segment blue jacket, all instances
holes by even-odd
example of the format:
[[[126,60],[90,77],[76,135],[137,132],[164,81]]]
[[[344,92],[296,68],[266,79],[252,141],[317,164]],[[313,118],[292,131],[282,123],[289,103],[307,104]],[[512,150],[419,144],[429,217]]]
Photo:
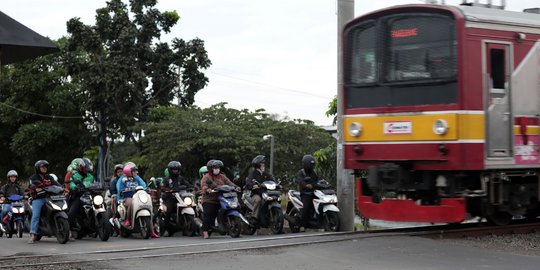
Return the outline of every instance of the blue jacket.
[[[128,192],[122,193],[123,189],[139,186],[141,186],[146,189],[146,184],[142,178],[138,176],[135,177],[134,181],[126,181],[126,183],[124,183],[123,179],[124,181],[125,176],[121,176],[118,180],[116,185],[117,189],[117,200],[125,199],[126,198],[130,198],[133,196],[134,192]]]

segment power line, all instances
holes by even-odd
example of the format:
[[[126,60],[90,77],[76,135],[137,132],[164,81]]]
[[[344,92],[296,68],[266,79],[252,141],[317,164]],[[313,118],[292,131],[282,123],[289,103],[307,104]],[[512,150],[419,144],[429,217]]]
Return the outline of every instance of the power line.
[[[53,115],[49,115],[37,113],[32,112],[21,109],[8,104],[3,102],[0,102],[0,105],[13,109],[26,114],[32,115],[49,118],[56,119],[84,119],[84,117],[82,116],[67,116]]]
[[[216,75],[225,77],[233,79],[250,83],[267,87],[279,89],[286,91],[295,93],[305,95],[311,96],[327,100],[332,99],[332,97],[323,96],[308,92],[287,88],[282,87],[268,84],[250,80],[237,77],[218,73],[212,71],[208,71],[208,73],[211,73]]]

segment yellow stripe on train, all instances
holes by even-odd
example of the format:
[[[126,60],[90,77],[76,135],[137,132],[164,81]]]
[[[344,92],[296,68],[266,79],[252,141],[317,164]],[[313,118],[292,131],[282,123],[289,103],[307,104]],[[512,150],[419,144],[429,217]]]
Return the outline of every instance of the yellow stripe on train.
[[[429,114],[393,115],[367,115],[349,116],[344,118],[344,138],[346,142],[394,141],[421,141],[468,140],[483,140],[485,136],[484,133],[484,115],[477,113],[470,114],[464,113],[451,113],[441,114],[431,113]],[[437,120],[442,120],[448,128],[444,134],[438,135],[434,130],[434,125]],[[350,130],[352,123],[358,123],[361,130],[360,135],[356,136],[351,135]]]

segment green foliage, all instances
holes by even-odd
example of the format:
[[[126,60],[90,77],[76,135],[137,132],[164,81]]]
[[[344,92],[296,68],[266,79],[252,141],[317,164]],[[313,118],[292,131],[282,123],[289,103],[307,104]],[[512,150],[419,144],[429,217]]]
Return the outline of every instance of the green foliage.
[[[91,132],[84,120],[79,117],[85,114],[80,107],[81,97],[73,92],[78,86],[68,80],[63,67],[64,58],[61,53],[18,64],[2,67],[2,73],[0,77],[0,152],[0,173],[6,172],[10,169],[16,169],[23,179],[34,173],[33,164],[40,159],[47,159],[50,164],[50,171],[60,175],[64,175],[66,166],[73,157],[80,156],[84,148],[89,144]],[[64,40],[59,40],[60,50],[64,50]]]
[[[175,39],[169,44],[159,40],[162,33],[169,33],[180,18],[176,11],[161,12],[154,7],[157,1],[153,0],[130,0],[129,5],[120,0],[112,0],[107,2],[106,6],[96,10],[96,25],[85,25],[77,18],[70,19],[67,23],[67,30],[70,35],[67,41],[66,67],[69,75],[81,86],[76,93],[84,97],[81,107],[90,113],[90,117],[113,137],[121,135],[131,137],[131,127],[137,122],[146,118],[148,108],[154,105],[170,105],[175,97],[181,106],[188,106],[194,103],[194,95],[207,84],[208,78],[200,71],[209,67],[210,63],[202,40],[196,39],[187,42],[181,39]]]
[[[229,177],[239,176],[238,183],[243,185],[243,181],[248,175],[252,158],[259,154],[266,155],[269,163],[270,151],[270,145],[268,141],[263,141],[262,137],[267,134],[272,134],[275,139],[275,155],[274,176],[282,180],[284,184],[289,184],[301,167],[301,159],[304,155],[333,144],[335,140],[326,132],[309,121],[296,120],[292,121],[275,121],[263,110],[252,111],[226,108],[224,104],[218,104],[205,109],[197,108],[158,107],[151,110],[149,119],[153,120],[141,124],[140,128],[144,130],[145,135],[141,140],[143,148],[142,158],[147,170],[146,177],[161,175],[163,169],[170,160],[178,160],[183,164],[184,175],[193,178],[198,178],[198,169],[210,159],[221,159],[226,165],[225,171]]]
[[[337,187],[336,176],[336,166],[337,166],[336,162],[337,158],[336,147],[336,142],[334,139],[334,142],[326,147],[318,150],[313,153],[313,155],[316,161],[316,170],[319,174],[321,176],[331,183],[333,187]]]
[[[333,124],[336,125],[337,123],[337,96],[335,96],[329,103],[328,108],[325,114],[327,117],[334,116],[333,120]]]

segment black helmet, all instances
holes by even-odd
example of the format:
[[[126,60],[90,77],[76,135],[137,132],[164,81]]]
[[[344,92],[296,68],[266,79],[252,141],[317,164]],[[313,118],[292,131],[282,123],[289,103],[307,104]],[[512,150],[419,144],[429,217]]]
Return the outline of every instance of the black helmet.
[[[44,166],[48,169],[49,164],[48,161],[44,160],[38,160],[35,164],[34,166],[36,173],[40,173],[40,172],[39,168],[43,166]]]
[[[220,168],[224,166],[224,163],[222,161],[218,160],[213,160],[212,164],[211,162],[211,167],[216,168]]]
[[[173,170],[177,170],[178,171],[174,174],[177,175],[178,175],[181,168],[181,163],[178,161],[170,161],[167,166],[167,167],[169,174],[173,174]]]
[[[213,160],[210,160],[208,161],[206,167],[207,165],[207,170],[210,171],[213,163],[215,160],[211,159]]]
[[[302,159],[302,163],[304,170],[309,171],[313,171],[313,170],[315,166],[315,160],[312,155],[305,155]]]
[[[122,164],[116,164],[114,167],[114,172],[118,171],[119,170],[123,170],[124,165]]]
[[[265,161],[265,156],[263,155],[259,155],[257,156],[253,159],[251,165],[252,163],[252,166],[256,169],[260,168],[261,163],[264,163]]]

